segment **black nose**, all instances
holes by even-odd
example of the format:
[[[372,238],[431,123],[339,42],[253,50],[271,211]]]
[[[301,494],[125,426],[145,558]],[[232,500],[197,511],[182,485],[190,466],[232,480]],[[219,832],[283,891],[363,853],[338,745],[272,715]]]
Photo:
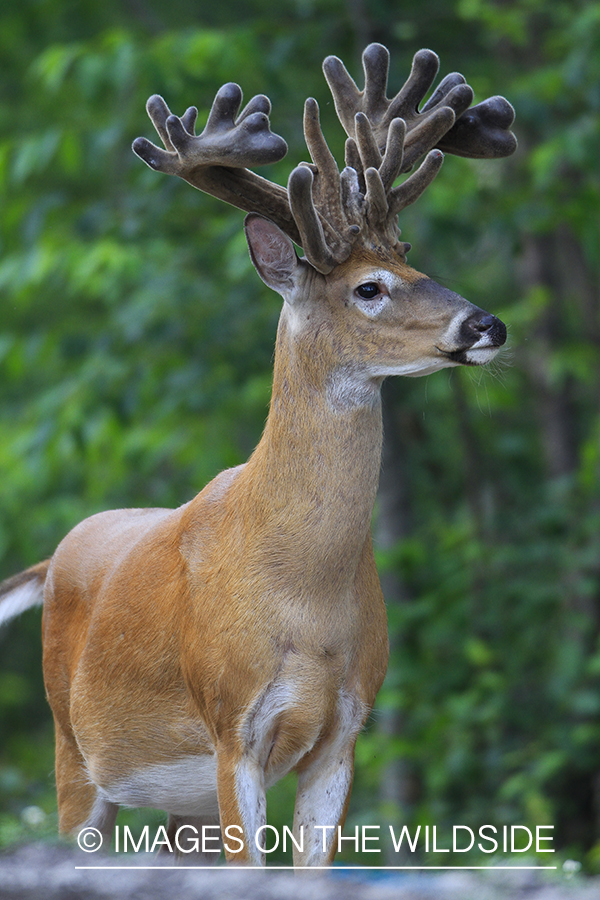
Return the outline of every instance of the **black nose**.
[[[506,327],[502,321],[495,316],[480,310],[478,310],[466,319],[461,325],[460,334],[461,338],[470,346],[471,346],[486,336],[488,346],[499,347],[505,343],[507,334]]]

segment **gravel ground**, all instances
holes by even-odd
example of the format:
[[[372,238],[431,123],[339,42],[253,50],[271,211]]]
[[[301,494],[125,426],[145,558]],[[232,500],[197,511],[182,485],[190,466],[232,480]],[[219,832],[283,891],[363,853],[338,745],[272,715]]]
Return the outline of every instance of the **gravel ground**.
[[[125,869],[81,870],[82,854],[65,845],[35,844],[13,849],[0,855],[0,900],[162,900],[167,897],[171,900],[600,900],[600,878],[587,879],[566,876],[563,872],[447,872],[436,874],[393,873],[378,877],[360,872],[322,872],[296,875],[282,871],[260,872],[220,868],[208,870],[141,868],[145,865],[156,866],[157,857],[137,858],[132,868]],[[94,865],[116,865],[115,857],[94,857]]]

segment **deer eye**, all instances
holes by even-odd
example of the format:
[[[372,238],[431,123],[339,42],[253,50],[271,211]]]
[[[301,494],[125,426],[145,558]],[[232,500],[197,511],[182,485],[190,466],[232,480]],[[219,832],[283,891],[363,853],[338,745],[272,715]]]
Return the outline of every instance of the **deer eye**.
[[[369,282],[359,286],[356,290],[356,292],[361,299],[367,300],[371,300],[378,296],[380,293],[379,285],[374,282]]]

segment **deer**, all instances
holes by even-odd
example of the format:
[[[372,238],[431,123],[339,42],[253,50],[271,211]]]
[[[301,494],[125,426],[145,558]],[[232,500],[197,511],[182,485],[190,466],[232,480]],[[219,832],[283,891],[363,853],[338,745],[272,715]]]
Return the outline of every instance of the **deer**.
[[[376,42],[363,51],[364,87],[361,91],[341,60],[331,55],[322,65],[339,121],[347,134],[344,169],[340,170],[322,132],[317,102],[310,97],[304,106],[304,136],[312,161],[295,166],[285,189],[251,170],[283,159],[287,142],[270,130],[270,99],[258,94],[242,108],[242,88],[231,82],[217,92],[203,132],[195,134],[197,111],[193,106],[178,118],[158,94],[146,106],[164,147],[137,137],[132,149],[151,169],[183,178],[194,187],[241,209],[250,256],[261,280],[283,298],[275,348],[271,402],[262,438],[246,463],[220,473],[190,501],[175,509],[127,509],[99,512],[74,527],[48,558],[0,585],[0,622],[42,603],[43,671],[55,725],[57,796],[60,832],[67,835],[89,826],[110,838],[120,807],[155,807],[168,814],[167,834],[172,838],[183,828],[218,828],[226,862],[263,867],[266,854],[253,837],[266,823],[266,789],[290,772],[298,774],[292,833],[294,867],[327,866],[332,862],[348,809],[354,770],[354,748],[387,672],[388,644],[386,609],[375,564],[371,528],[382,450],[381,385],[389,375],[422,376],[447,367],[484,365],[493,359],[507,338],[503,322],[409,266],[398,226],[398,213],[419,198],[438,173],[445,153],[474,158],[500,158],[514,152],[513,107],[503,97],[492,97],[473,107],[474,92],[458,72],[445,77],[424,104],[440,66],[435,52],[419,50],[406,83],[393,98],[388,98],[389,52]],[[196,857],[208,866],[219,855],[202,848]]]

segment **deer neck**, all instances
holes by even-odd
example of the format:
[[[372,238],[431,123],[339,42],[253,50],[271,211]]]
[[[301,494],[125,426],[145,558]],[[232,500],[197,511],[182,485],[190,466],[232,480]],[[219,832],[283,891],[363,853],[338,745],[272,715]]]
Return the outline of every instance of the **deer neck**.
[[[251,506],[256,517],[271,532],[276,532],[278,544],[288,540],[296,546],[310,549],[313,564],[318,568],[318,557],[352,570],[352,560],[357,561],[368,536],[378,482],[381,457],[382,422],[379,384],[365,384],[345,366],[332,360],[331,342],[316,324],[310,333],[298,335],[289,312],[284,308],[278,331],[275,358],[273,391],[269,414],[262,439],[246,467],[244,482],[254,498]]]

